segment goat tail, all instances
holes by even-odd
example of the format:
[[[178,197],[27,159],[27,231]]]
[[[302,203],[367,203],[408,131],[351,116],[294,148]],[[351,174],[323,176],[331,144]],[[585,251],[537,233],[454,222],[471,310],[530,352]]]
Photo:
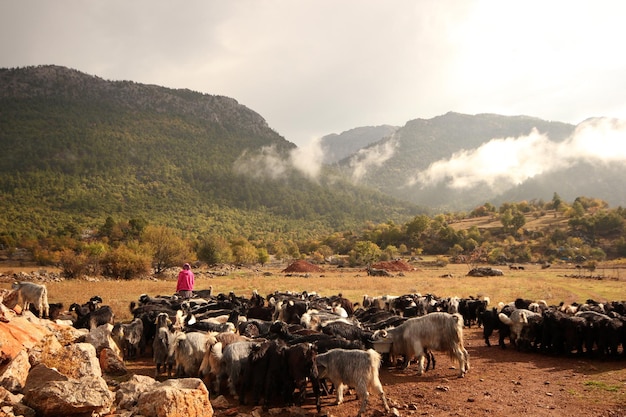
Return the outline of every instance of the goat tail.
[[[503,313],[499,313],[498,317],[501,322],[509,326],[510,326],[514,323],[513,322],[510,318],[510,317]]]

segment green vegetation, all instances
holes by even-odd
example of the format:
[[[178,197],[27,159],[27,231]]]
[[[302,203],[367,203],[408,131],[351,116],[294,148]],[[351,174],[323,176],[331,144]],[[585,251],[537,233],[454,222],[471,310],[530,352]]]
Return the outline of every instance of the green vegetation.
[[[87,235],[83,233],[48,236],[44,238],[14,240],[6,235],[0,235],[0,243],[6,248],[19,247],[27,249],[40,265],[61,265],[66,276],[73,277],[88,273],[98,273],[112,277],[130,278],[152,272],[158,273],[187,261],[197,260],[210,265],[221,263],[251,264],[268,262],[271,256],[276,260],[307,259],[320,264],[335,256],[353,267],[395,258],[426,255],[437,256],[439,266],[450,262],[466,264],[549,263],[562,261],[576,263],[592,273],[599,262],[626,256],[626,243],[623,236],[626,219],[626,209],[609,209],[602,201],[581,197],[572,204],[560,203],[558,212],[552,209],[552,203],[506,203],[497,210],[489,208],[491,214],[484,216],[486,208],[481,206],[471,213],[441,214],[431,217],[419,215],[404,223],[366,223],[359,231],[324,232],[302,239],[292,239],[286,234],[275,233],[266,235],[234,235],[227,237],[211,232],[188,237],[181,230],[159,225],[152,225],[142,220],[116,221],[110,217],[96,230]],[[524,213],[518,228],[510,224],[510,212]],[[11,259],[11,250],[4,250]]]
[[[158,273],[185,260],[212,263],[263,264],[271,260],[307,258],[320,263],[335,256],[353,267],[400,256],[439,255],[439,262],[486,263],[575,261],[591,271],[599,261],[626,256],[625,209],[610,209],[604,201],[579,196],[570,205],[555,192],[553,200],[481,205],[469,213],[442,213],[433,215],[424,209],[348,183],[332,168],[326,167],[314,181],[287,162],[295,146],[269,128],[261,116],[230,98],[125,82],[110,82],[61,67],[46,66],[13,70],[0,69],[0,238],[0,249],[5,260],[17,260],[24,248],[39,265],[60,265],[68,278],[92,273],[127,279],[154,271]],[[471,223],[477,219],[487,220],[489,224]],[[399,181],[407,172],[396,171]]]
[[[600,381],[588,381],[584,383],[586,387],[590,387],[592,388],[610,392],[617,392],[621,391],[621,386],[608,384],[604,382]]]
[[[14,240],[46,238],[50,236],[77,236],[98,229],[109,216],[119,222],[132,218],[180,230],[187,238],[211,232],[224,236],[267,237],[276,234],[301,239],[323,232],[353,228],[365,221],[405,220],[419,211],[416,207],[389,198],[378,192],[355,187],[328,171],[315,182],[284,162],[295,146],[274,132],[259,115],[230,98],[125,82],[108,82],[66,68],[47,66],[14,70],[0,69],[0,181],[0,233]]]

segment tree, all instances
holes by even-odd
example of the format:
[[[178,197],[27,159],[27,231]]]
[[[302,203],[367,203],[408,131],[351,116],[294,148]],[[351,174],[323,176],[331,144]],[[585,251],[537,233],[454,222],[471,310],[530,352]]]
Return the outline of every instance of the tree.
[[[259,253],[257,248],[253,245],[245,238],[239,238],[231,242],[232,253],[233,251],[234,261],[238,264],[253,264],[258,262],[259,257]]]
[[[197,251],[198,259],[210,265],[213,265],[221,263],[230,263],[233,259],[233,253],[229,242],[221,236],[214,234],[203,237],[199,244]]]
[[[517,233],[518,230],[525,225],[526,220],[524,214],[515,208],[507,208],[501,215],[500,220],[503,226],[504,231],[508,233]]]
[[[552,208],[558,212],[561,207],[563,202],[562,201],[561,197],[555,192],[554,192],[552,200]]]
[[[350,253],[350,263],[352,266],[361,265],[365,265],[373,262],[377,260],[381,253],[380,248],[375,243],[368,241],[360,241],[355,244],[354,249]]]
[[[148,252],[152,258],[152,263],[156,274],[160,273],[166,269],[193,260],[194,256],[190,248],[190,244],[186,241],[173,229],[163,226],[147,226],[144,230],[141,236],[142,241],[147,247]]]
[[[258,256],[258,262],[262,265],[266,264],[269,261],[270,257],[268,252],[266,248],[262,247],[257,250]]]

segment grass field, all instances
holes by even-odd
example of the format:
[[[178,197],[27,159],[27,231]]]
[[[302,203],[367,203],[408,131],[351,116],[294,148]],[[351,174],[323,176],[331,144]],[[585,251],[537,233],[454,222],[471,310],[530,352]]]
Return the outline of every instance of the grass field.
[[[363,269],[324,267],[324,272],[288,275],[280,272],[288,265],[284,264],[252,269],[247,268],[219,270],[227,275],[220,276],[207,269],[196,269],[196,290],[213,288],[213,294],[233,292],[237,295],[249,297],[254,289],[264,296],[275,291],[306,291],[328,296],[341,293],[353,302],[361,302],[364,295],[376,296],[385,294],[398,295],[410,293],[432,294],[442,297],[456,296],[463,297],[483,295],[489,297],[492,307],[499,302],[509,302],[518,297],[545,300],[550,304],[584,302],[588,299],[600,301],[626,300],[626,270],[615,267],[597,268],[592,278],[587,271],[582,272],[569,264],[558,265],[542,270],[539,265],[525,265],[525,270],[510,270],[505,266],[501,277],[466,277],[469,267],[464,264],[451,264],[441,268],[428,268],[415,265],[416,270],[398,273],[391,277],[369,277]],[[92,295],[100,295],[105,303],[112,307],[119,322],[130,319],[129,304],[144,293],[151,295],[171,295],[175,292],[177,270],[173,270],[164,276],[157,278],[129,280],[83,279],[46,282],[50,302],[62,302],[66,308],[73,302],[85,303]],[[5,267],[0,268],[3,274],[0,288],[10,288],[12,272],[31,272],[39,269],[35,267]],[[444,278],[445,273],[453,276]]]

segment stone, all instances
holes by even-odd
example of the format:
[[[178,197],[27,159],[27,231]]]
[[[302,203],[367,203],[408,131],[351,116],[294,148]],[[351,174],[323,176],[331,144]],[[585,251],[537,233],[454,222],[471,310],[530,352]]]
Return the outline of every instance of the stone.
[[[228,400],[228,399],[222,395],[220,395],[211,401],[212,405],[214,408],[223,409],[227,409],[231,406]]]
[[[109,411],[114,398],[103,378],[95,376],[85,376],[79,379],[70,378],[42,364],[38,364],[31,369],[24,388],[24,396],[23,403],[36,411],[38,415],[45,417],[50,416],[63,416],[81,415],[98,413],[102,414]]]
[[[29,360],[28,354],[25,350],[21,350],[9,363],[2,373],[0,375],[0,386],[1,386],[12,392],[17,392],[21,391],[25,384],[31,367]]]
[[[52,333],[44,327],[31,322],[25,316],[15,316],[7,323],[0,323],[0,341],[2,341],[0,348],[0,357],[11,360],[21,351],[25,349],[28,351],[34,347],[42,341],[46,335],[50,335]]]
[[[76,379],[86,376],[102,377],[102,372],[94,346],[88,343],[75,343],[65,347],[63,352],[61,352],[56,359],[57,362],[61,362],[64,366],[59,365],[57,369],[68,376]]]
[[[100,351],[99,357],[99,361],[100,367],[105,374],[117,376],[126,375],[128,372],[128,370],[122,359],[112,350],[109,348],[105,348]]]
[[[213,410],[205,384],[199,378],[180,378],[167,380],[161,383],[153,389],[142,394],[140,394],[137,405],[138,414],[148,417],[213,417]]]
[[[117,345],[114,341],[111,336],[111,332],[113,328],[113,324],[104,324],[93,329],[85,336],[84,341],[93,345],[98,353],[104,348],[108,348],[112,350],[120,357],[122,357],[122,353]]]
[[[133,375],[129,380],[120,384],[115,396],[115,402],[119,408],[126,409],[131,409],[136,407],[138,399],[140,395],[157,387],[159,383],[151,377],[140,375]]]

